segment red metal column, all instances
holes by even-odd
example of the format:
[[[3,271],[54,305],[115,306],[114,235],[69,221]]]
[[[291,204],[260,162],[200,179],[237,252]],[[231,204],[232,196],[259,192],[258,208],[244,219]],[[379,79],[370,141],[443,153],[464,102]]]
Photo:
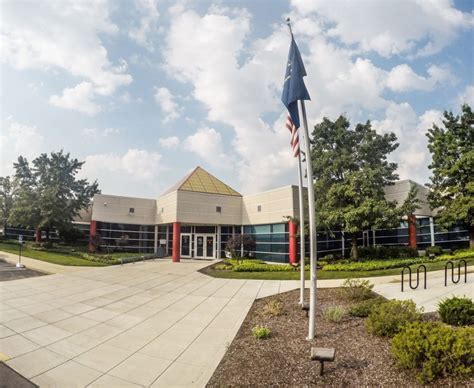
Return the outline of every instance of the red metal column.
[[[40,243],[42,242],[42,238],[41,229],[39,228],[37,228],[35,232],[35,241],[36,243]]]
[[[90,222],[90,228],[89,247],[89,252],[93,253],[95,252],[97,247],[96,247],[95,243],[96,239],[97,221],[94,220]]]
[[[293,221],[289,221],[289,260],[290,264],[296,264],[297,262],[297,223]]]
[[[180,222],[174,222],[173,225],[173,231],[172,252],[172,258],[173,262],[180,262]]]
[[[415,215],[411,214],[409,215],[408,216],[408,226],[409,242],[409,246],[416,249],[417,248],[416,225],[416,219]]]

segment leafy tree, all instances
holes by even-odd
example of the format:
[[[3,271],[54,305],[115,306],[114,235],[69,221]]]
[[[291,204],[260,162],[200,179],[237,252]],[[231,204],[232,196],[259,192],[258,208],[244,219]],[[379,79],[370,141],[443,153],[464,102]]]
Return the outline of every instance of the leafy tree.
[[[349,121],[342,115],[334,122],[326,118],[314,128],[311,141],[311,153],[315,182],[316,213],[318,226],[330,230],[341,229],[351,235],[351,258],[358,260],[357,235],[361,231],[376,228],[388,228],[398,226],[402,216],[414,207],[416,194],[411,193],[407,202],[398,206],[395,201],[386,201],[384,193],[384,186],[393,184],[399,178],[395,172],[397,165],[388,161],[386,157],[398,147],[397,139],[394,133],[378,134],[372,129],[369,120],[364,124],[359,124],[351,131]]]
[[[226,248],[230,253],[232,257],[238,259],[242,257],[249,257],[251,251],[255,249],[256,245],[255,241],[250,235],[246,234],[239,234],[229,238],[226,243]],[[243,254],[241,257],[241,249],[243,246]]]
[[[3,226],[5,231],[7,226],[7,222],[13,205],[15,193],[15,182],[8,176],[4,177],[0,177],[0,222]]]
[[[49,231],[54,228],[61,229],[66,229],[70,228],[72,221],[82,208],[87,207],[94,195],[99,192],[97,181],[91,184],[85,179],[77,179],[77,175],[84,163],[70,157],[69,153],[65,154],[62,150],[49,155],[43,154],[33,160],[31,167],[26,159],[20,156],[14,166],[16,171],[15,176],[18,187],[16,198],[9,218],[10,222],[16,224],[37,229],[45,229],[49,241]]]
[[[440,209],[436,220],[442,225],[448,227],[457,222],[464,222],[469,226],[470,247],[474,249],[474,115],[470,106],[466,104],[462,106],[462,112],[460,116],[456,116],[451,112],[444,112],[443,127],[434,126],[427,132],[428,142],[428,148],[432,155],[432,162],[429,167],[432,171],[429,200],[432,207]]]

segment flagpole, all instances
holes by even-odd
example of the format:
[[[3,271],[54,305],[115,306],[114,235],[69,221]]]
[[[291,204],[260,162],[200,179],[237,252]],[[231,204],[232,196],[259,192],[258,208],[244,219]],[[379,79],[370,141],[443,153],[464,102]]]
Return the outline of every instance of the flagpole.
[[[317,292],[316,294],[317,280],[317,271],[316,267],[317,255],[316,251],[317,247],[316,224],[315,219],[315,203],[313,177],[311,158],[311,154],[306,112],[304,100],[300,100],[300,104],[302,113],[305,141],[305,155],[307,172],[308,188],[309,225],[310,227],[310,290],[309,313],[309,317],[308,340],[313,340],[315,337],[316,304]]]
[[[310,294],[309,309],[308,340],[313,340],[315,337],[316,299],[317,295],[316,291],[317,281],[317,271],[316,267],[317,255],[316,251],[317,247],[316,224],[315,219],[315,204],[313,176],[311,161],[311,154],[306,112],[304,100],[299,100],[303,118],[303,122],[305,142],[305,151],[306,167],[308,186],[308,200],[309,216],[310,238]],[[290,20],[290,18],[285,18],[292,38],[293,36]]]
[[[305,232],[304,227],[305,223],[304,210],[303,187],[302,167],[301,154],[301,150],[298,155],[298,166],[299,200],[299,204],[300,244],[300,305],[303,305],[304,301],[305,281]],[[301,142],[302,137],[300,137],[300,146]]]

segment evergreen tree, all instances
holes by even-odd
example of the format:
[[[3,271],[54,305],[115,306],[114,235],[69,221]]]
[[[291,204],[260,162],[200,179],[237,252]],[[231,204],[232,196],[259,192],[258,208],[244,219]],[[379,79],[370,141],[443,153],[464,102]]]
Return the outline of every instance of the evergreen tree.
[[[7,227],[7,223],[11,210],[13,206],[15,193],[15,186],[14,181],[8,176],[4,177],[0,177],[0,223],[3,227],[5,232]]]
[[[386,157],[398,147],[397,139],[394,133],[378,134],[372,129],[369,121],[364,124],[358,124],[352,131],[349,121],[341,115],[335,122],[326,118],[314,128],[311,141],[311,153],[315,182],[316,213],[318,226],[331,230],[340,229],[351,235],[351,257],[358,260],[357,234],[364,230],[397,227],[403,215],[416,206],[416,194],[410,193],[408,200],[403,204],[385,200],[384,186],[393,184],[398,178],[396,173],[397,165],[388,161]]]
[[[466,104],[462,106],[462,112],[460,116],[456,116],[451,112],[444,112],[443,127],[433,126],[428,132],[428,148],[432,155],[432,162],[429,167],[432,171],[429,199],[432,207],[439,209],[436,220],[443,226],[448,227],[458,222],[467,224],[469,231],[470,248],[474,248],[474,115],[470,106]]]
[[[22,226],[45,230],[48,240],[50,231],[54,228],[61,229],[69,228],[74,218],[80,211],[88,206],[95,193],[99,193],[97,181],[91,184],[85,179],[77,179],[77,175],[84,163],[70,157],[69,153],[65,154],[62,150],[49,155],[43,154],[33,160],[31,167],[26,159],[20,156],[14,166],[16,171],[15,178],[18,188],[12,210],[9,218],[10,222]]]

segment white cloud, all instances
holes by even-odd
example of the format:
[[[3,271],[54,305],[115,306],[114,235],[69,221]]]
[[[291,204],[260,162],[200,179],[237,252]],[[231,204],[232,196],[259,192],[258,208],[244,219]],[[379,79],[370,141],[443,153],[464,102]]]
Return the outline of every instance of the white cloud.
[[[467,103],[469,106],[474,107],[474,85],[468,85],[464,90],[457,98],[457,104],[460,105]]]
[[[130,38],[134,40],[136,43],[150,51],[153,51],[153,44],[152,35],[155,31],[157,26],[157,22],[159,18],[159,13],[157,3],[155,0],[139,0],[134,3],[141,16],[138,25],[137,25],[130,29],[129,34]]]
[[[163,138],[159,138],[159,142],[162,147],[167,148],[175,148],[179,145],[180,141],[178,137],[176,136],[171,136],[169,137]]]
[[[110,62],[107,51],[100,39],[100,34],[115,35],[118,31],[117,26],[111,22],[107,0],[97,1],[56,1],[20,2],[10,1],[2,3],[2,21],[0,33],[0,46],[1,58],[17,69],[38,69],[44,71],[53,71],[62,70],[73,76],[85,80],[72,88],[65,88],[62,97],[55,96],[56,105],[68,109],[78,108],[82,112],[90,114],[99,110],[90,100],[96,95],[111,96],[118,87],[129,84],[132,80],[131,76],[125,73],[126,67],[123,60],[116,65]],[[80,88],[84,98],[85,89],[88,89],[84,106],[71,105],[66,94],[79,93]]]
[[[102,136],[102,137],[106,137],[112,135],[117,135],[121,133],[120,129],[114,128],[106,128],[102,129],[94,128],[86,128],[82,129],[82,134],[86,137],[96,139]]]
[[[178,105],[175,101],[175,97],[171,94],[170,90],[164,87],[155,87],[154,99],[161,109],[165,115],[163,122],[168,122],[174,120],[180,116],[180,110]]]
[[[196,154],[205,161],[210,164],[216,166],[223,167],[227,166],[230,158],[226,156],[222,140],[221,134],[212,128],[205,127],[197,130],[194,134],[187,137],[184,142],[184,148]]]
[[[91,116],[97,114],[101,110],[100,106],[93,102],[94,96],[94,92],[93,85],[88,82],[82,82],[74,87],[64,89],[61,96],[56,95],[52,95],[49,100],[50,104],[65,109],[73,110],[91,115]]]
[[[0,176],[5,176],[13,173],[13,163],[20,155],[26,157],[29,161],[38,156],[42,149],[44,142],[44,138],[38,130],[36,126],[30,126],[19,123],[10,118],[3,122],[4,127],[0,132]]]
[[[326,35],[338,39],[347,46],[364,52],[373,51],[384,57],[403,54],[430,55],[438,52],[454,40],[460,30],[474,26],[472,14],[465,13],[455,8],[452,1],[448,0],[429,1],[421,0],[410,1],[388,0],[383,1],[371,0],[360,2],[349,0],[328,1],[324,0],[293,0],[292,5],[299,14],[298,19],[302,16],[309,16],[317,14],[326,24]]]
[[[374,128],[378,131],[383,133],[388,132],[394,132],[397,136],[400,146],[391,156],[398,164],[398,172],[401,179],[412,179],[423,184],[428,182],[429,171],[428,166],[430,162],[430,156],[427,150],[427,139],[426,134],[428,129],[432,127],[433,123],[439,125],[441,121],[442,112],[434,110],[428,110],[418,117],[412,107],[407,103],[395,104],[397,103],[391,103],[386,110],[385,119],[379,121],[375,119],[372,123]]]
[[[80,175],[87,178],[92,181],[97,179],[99,183],[99,187],[107,187],[110,193],[118,194],[124,192],[124,184],[127,184],[126,194],[129,195],[143,196],[143,191],[157,192],[159,186],[159,182],[158,178],[163,169],[162,164],[162,156],[158,153],[145,150],[135,149],[130,149],[123,154],[113,153],[96,154],[87,156]],[[130,184],[131,182],[136,184],[137,185]]]
[[[447,67],[442,67],[434,65],[430,66],[427,71],[429,77],[423,77],[415,73],[409,65],[405,64],[394,66],[388,74],[387,87],[394,91],[403,92],[414,90],[427,91],[431,91],[437,86],[446,82],[455,82],[456,78]]]
[[[284,32],[280,31],[266,39],[255,42],[255,51],[244,64],[239,64],[238,58],[250,29],[250,15],[244,10],[224,10],[213,7],[206,15],[201,16],[192,11],[177,9],[173,15],[171,27],[167,39],[167,48],[166,65],[170,76],[193,85],[193,97],[207,108],[209,120],[228,124],[234,129],[233,150],[228,153],[227,158],[238,160],[233,167],[241,180],[243,192],[252,192],[271,187],[281,182],[287,182],[288,175],[295,165],[291,158],[291,151],[288,147],[288,135],[283,123],[275,128],[262,121],[261,116],[264,112],[282,108],[276,95],[277,85],[283,76],[283,70],[288,48],[288,38]],[[208,128],[197,132],[194,139],[199,140],[207,135],[213,142],[214,147],[218,143],[220,135]],[[194,152],[201,152],[198,147],[194,146]],[[223,153],[220,148],[217,155]]]

